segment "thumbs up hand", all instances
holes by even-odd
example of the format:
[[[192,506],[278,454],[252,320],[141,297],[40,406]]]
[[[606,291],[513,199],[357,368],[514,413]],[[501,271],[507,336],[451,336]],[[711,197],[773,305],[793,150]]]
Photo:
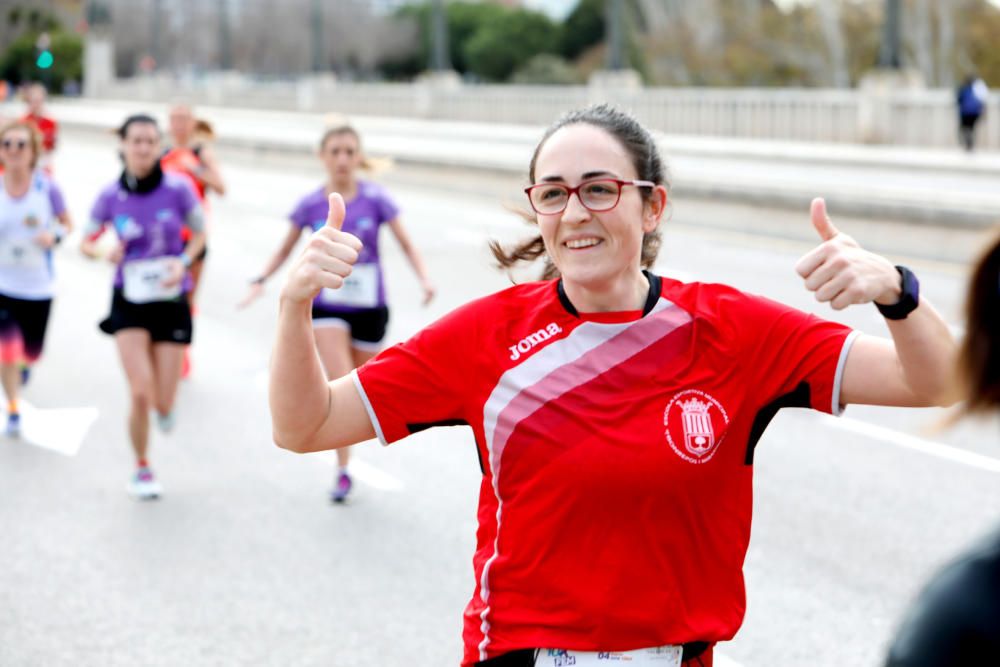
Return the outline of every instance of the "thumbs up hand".
[[[288,278],[282,292],[282,299],[294,302],[310,302],[323,288],[336,289],[343,286],[345,278],[349,276],[363,246],[357,237],[341,230],[345,215],[345,204],[340,194],[334,193],[329,196],[329,211],[326,224],[311,236],[305,249],[289,273]]]
[[[801,258],[796,265],[795,270],[804,280],[806,288],[814,293],[819,302],[829,302],[835,310],[841,310],[850,305],[876,302],[885,305],[897,303],[901,294],[901,276],[892,263],[883,257],[864,250],[854,239],[839,231],[827,217],[825,201],[821,197],[813,200],[811,207],[811,222],[821,241],[820,245]]]

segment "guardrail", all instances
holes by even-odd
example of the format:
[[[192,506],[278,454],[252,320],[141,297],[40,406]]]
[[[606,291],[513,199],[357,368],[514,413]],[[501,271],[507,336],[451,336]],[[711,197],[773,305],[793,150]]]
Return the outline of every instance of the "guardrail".
[[[631,110],[651,127],[666,133],[816,142],[867,143],[930,147],[957,146],[957,119],[953,92],[941,89],[883,93],[833,89],[614,88],[583,86],[443,85],[428,82],[407,84],[337,82],[331,77],[311,77],[293,81],[256,81],[236,74],[198,78],[176,78],[161,76],[115,80],[100,87],[101,98],[161,102],[182,98],[198,104],[263,109],[340,112],[346,114],[517,124],[546,125],[567,109],[607,100]],[[992,94],[979,129],[977,145],[984,149],[1000,149],[1000,95]]]

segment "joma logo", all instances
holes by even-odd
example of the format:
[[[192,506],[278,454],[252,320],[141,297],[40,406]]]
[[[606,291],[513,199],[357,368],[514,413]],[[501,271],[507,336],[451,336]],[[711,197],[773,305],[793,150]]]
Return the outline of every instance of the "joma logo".
[[[528,335],[516,344],[509,347],[511,354],[510,359],[514,361],[518,360],[522,355],[527,353],[536,346],[548,340],[563,331],[556,323],[550,323],[546,327]]]

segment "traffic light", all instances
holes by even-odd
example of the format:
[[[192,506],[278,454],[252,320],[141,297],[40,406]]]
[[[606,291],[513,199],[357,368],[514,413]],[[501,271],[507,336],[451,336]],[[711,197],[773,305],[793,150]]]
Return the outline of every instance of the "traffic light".
[[[36,65],[39,69],[46,70],[52,67],[54,62],[54,58],[51,51],[47,49],[39,51],[36,60]]]
[[[38,37],[36,41],[36,59],[35,63],[38,68],[42,70],[49,70],[53,65],[54,61],[54,57],[51,50],[51,39],[48,33],[43,32]]]

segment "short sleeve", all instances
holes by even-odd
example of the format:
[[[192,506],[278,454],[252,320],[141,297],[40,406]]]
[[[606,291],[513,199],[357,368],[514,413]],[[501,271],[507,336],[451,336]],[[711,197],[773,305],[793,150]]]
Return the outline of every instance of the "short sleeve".
[[[60,189],[54,182],[49,182],[49,199],[53,215],[57,217],[63,215],[66,211],[65,201]]]
[[[763,405],[786,397],[794,397],[791,404],[837,415],[843,411],[840,399],[842,377],[848,354],[857,334],[847,326],[823,319],[763,297],[744,294],[724,310],[736,327],[744,345],[742,355],[751,375],[751,387],[761,396]]]
[[[406,341],[387,349],[357,370],[353,377],[379,439],[387,445],[419,431],[435,426],[469,423],[467,404],[476,380],[483,379],[476,360],[478,319],[468,304],[431,324]]]
[[[398,217],[399,213],[399,208],[386,191],[380,188],[378,191],[375,201],[378,214],[378,222],[381,224],[391,221]]]
[[[108,191],[103,191],[98,197],[91,209],[90,218],[92,223],[105,223],[111,220],[112,215],[110,208],[111,196]]]
[[[288,217],[294,225],[301,229],[312,228],[313,219],[310,210],[310,196],[299,201]]]
[[[182,219],[188,219],[194,211],[200,209],[200,204],[193,187],[187,180],[178,178],[177,181],[178,203]]]

